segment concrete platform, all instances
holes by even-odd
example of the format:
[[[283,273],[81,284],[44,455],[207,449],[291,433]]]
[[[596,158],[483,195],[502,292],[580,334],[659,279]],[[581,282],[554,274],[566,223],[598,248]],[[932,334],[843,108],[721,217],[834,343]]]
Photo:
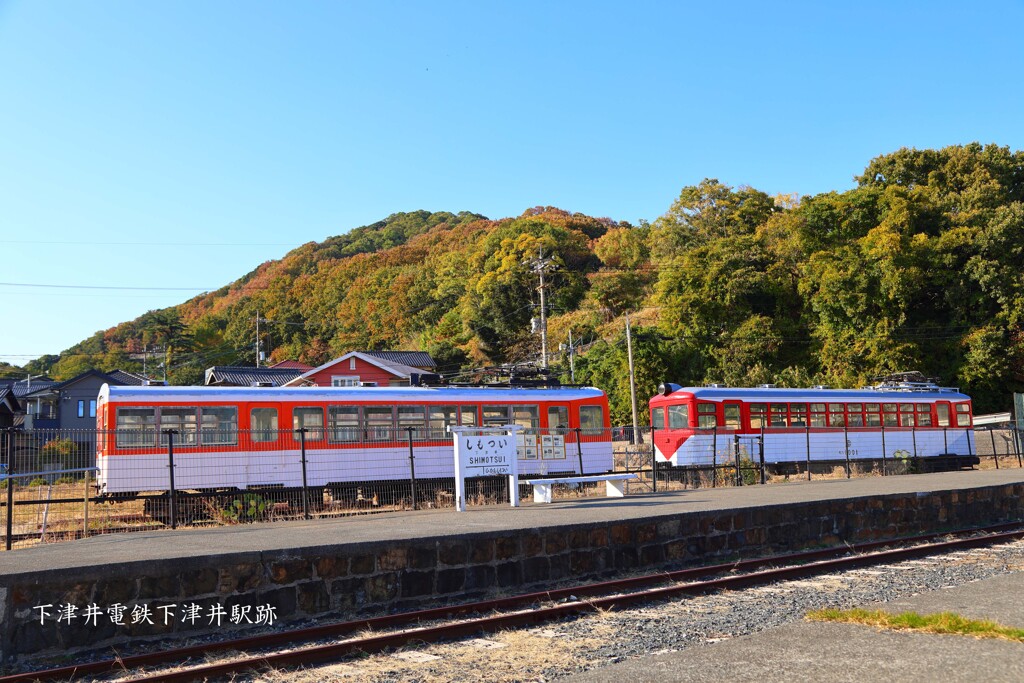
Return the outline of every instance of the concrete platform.
[[[117,648],[138,640],[183,639],[228,628],[244,632],[252,622],[212,623],[213,615],[273,610],[279,623],[327,618],[338,620],[536,590],[564,581],[596,581],[625,572],[656,571],[790,551],[811,546],[861,542],[1024,519],[1024,469],[1008,469],[836,480],[628,495],[624,498],[570,498],[550,504],[525,503],[520,509],[503,506],[375,514],[354,517],[212,528],[115,534],[0,553],[0,667],[31,659],[64,656],[69,652]],[[157,623],[63,621],[57,612],[65,604],[107,612],[116,607],[177,611]],[[186,622],[182,612],[190,605],[212,618]],[[43,604],[54,607],[52,614],[41,614]]]
[[[618,664],[559,680],[575,683],[618,683],[625,681],[656,683],[697,683],[727,681],[734,683],[800,683],[809,682],[862,683],[866,681],[943,681],[951,683],[1002,682],[1024,682],[1024,643],[959,636],[880,630],[872,627],[848,624],[801,622],[732,640]],[[1019,600],[1024,588],[1024,573],[1017,573],[924,594],[909,599],[861,606],[868,609],[882,609],[894,613],[913,611],[923,615],[949,611],[970,618],[995,621],[1006,626],[1024,628],[1024,601]]]
[[[257,552],[279,553],[285,551],[353,543],[400,541],[439,536],[452,536],[665,517],[697,512],[734,510],[900,494],[918,494],[924,496],[943,491],[965,491],[1003,485],[1024,483],[1024,469],[1004,469],[797,482],[759,486],[710,488],[662,493],[631,494],[623,498],[588,498],[557,500],[549,505],[526,502],[519,509],[506,506],[471,507],[462,514],[450,509],[396,512],[322,520],[248,524],[225,527],[111,534],[0,553],[0,577],[17,573],[111,565],[118,562],[158,561]]]

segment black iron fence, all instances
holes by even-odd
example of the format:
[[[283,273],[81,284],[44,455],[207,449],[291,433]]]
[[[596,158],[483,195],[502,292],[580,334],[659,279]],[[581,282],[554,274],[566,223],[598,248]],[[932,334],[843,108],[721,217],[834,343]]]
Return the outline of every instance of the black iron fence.
[[[454,462],[450,435],[418,426],[379,429],[307,428],[296,430],[124,430],[118,431],[0,430],[0,502],[3,511],[5,547],[122,531],[356,515],[400,510],[454,507]],[[677,453],[658,440],[664,433],[623,428],[611,430],[529,430],[517,437],[521,478],[614,472],[634,472],[638,477],[627,485],[629,493],[754,484],[793,479],[902,474],[971,465],[976,458],[982,468],[1022,467],[1021,434],[1007,425],[994,425],[974,430],[854,429],[815,430],[814,439],[806,429],[767,429],[753,435],[722,429],[698,430]],[[504,476],[467,479],[466,502],[470,505],[508,504],[508,486]],[[603,495],[605,487],[595,484],[556,486],[556,497]],[[523,484],[520,497],[529,501],[531,488]],[[957,454],[957,458],[943,460],[942,454]],[[674,466],[663,458],[675,454]]]

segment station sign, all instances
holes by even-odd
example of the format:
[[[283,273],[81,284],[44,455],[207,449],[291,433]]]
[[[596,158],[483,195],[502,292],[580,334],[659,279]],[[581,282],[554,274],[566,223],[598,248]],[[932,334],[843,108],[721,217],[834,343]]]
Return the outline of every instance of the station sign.
[[[465,511],[465,478],[495,476],[509,476],[509,498],[513,507],[519,507],[518,484],[518,465],[517,432],[523,428],[518,425],[505,425],[497,427],[447,427],[454,440],[454,450],[456,490],[456,510]]]

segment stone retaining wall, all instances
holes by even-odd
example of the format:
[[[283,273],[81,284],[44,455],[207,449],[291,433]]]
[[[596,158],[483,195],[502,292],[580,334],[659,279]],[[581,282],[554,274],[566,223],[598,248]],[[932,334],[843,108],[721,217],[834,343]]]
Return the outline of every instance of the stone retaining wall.
[[[140,639],[178,639],[231,629],[250,633],[260,619],[277,624],[322,618],[337,620],[471,600],[547,587],[556,582],[602,579],[627,571],[673,569],[742,556],[756,556],[819,546],[884,539],[1024,519],[1024,483],[962,491],[881,496],[654,517],[647,519],[451,537],[425,538],[398,544],[365,543],[304,548],[286,552],[254,552],[85,568],[81,572],[43,571],[0,578],[0,659],[6,665],[31,659],[54,659],[76,650],[94,650]],[[75,615],[57,621],[66,605],[76,606]],[[134,619],[148,608],[149,618]],[[125,606],[118,620],[118,606]]]

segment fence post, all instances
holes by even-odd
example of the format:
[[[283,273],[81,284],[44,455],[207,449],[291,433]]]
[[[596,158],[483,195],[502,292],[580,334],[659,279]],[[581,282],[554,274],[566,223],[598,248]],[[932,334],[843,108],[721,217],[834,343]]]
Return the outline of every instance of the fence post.
[[[657,493],[657,450],[655,438],[655,430],[652,425],[651,434],[651,441],[652,455],[651,459],[652,469],[652,492]]]
[[[414,461],[413,430],[413,426],[406,426],[409,453],[410,469],[410,476],[412,503],[413,510],[418,510],[417,497],[415,466]]]
[[[1012,428],[1011,435],[1015,454],[1018,460],[1019,467],[1024,468],[1024,463],[1022,463],[1022,459],[1019,444],[1019,434],[1017,430],[1015,424]]]
[[[811,425],[808,421],[806,430],[807,440],[807,480],[811,481]],[[765,428],[764,425],[761,425],[761,431],[763,432]]]
[[[84,494],[83,517],[83,531],[82,538],[88,538],[89,514],[89,499],[90,477],[91,472],[87,469],[84,476]]]
[[[994,432],[990,425],[989,431],[993,452],[993,456],[995,464],[995,467],[998,471],[999,467],[999,463]]]
[[[714,488],[717,483],[717,423],[713,428],[712,458],[712,482]]]
[[[759,454],[760,476],[760,482],[762,485],[766,484],[765,462],[764,453],[764,439],[763,426],[762,428],[762,433],[759,440]]]
[[[741,461],[739,443],[738,435],[734,442],[734,456],[735,472],[736,486],[742,486],[743,484],[741,469]]]
[[[916,426],[912,425],[911,431],[912,435],[913,453],[913,457],[916,459],[918,457],[918,453],[916,439]]]
[[[575,428],[578,457],[580,472],[581,476],[585,474],[584,471],[583,457],[582,453],[581,436],[582,431],[580,427]]]
[[[176,503],[176,493],[174,477],[173,437],[178,431],[170,428],[162,432],[167,435],[168,445],[169,479],[169,507],[171,528],[176,529],[177,518],[176,513],[177,506]]]
[[[943,450],[945,455],[949,455],[948,440],[948,427],[944,426],[943,428],[944,446]]]
[[[304,519],[309,520],[311,517],[309,512],[308,495],[307,465],[306,448],[306,436],[307,428],[302,427],[296,430],[299,435],[301,460],[302,478],[302,503]]]
[[[6,500],[7,507],[6,524],[6,550],[10,551],[12,547],[13,523],[13,493],[15,482],[13,476],[15,469],[15,462],[13,446],[13,430],[7,427],[5,438],[7,449],[7,456],[8,460]]]
[[[883,421],[880,426],[881,437],[882,457],[882,475],[886,477],[887,471],[887,451],[885,441],[885,433],[884,414],[883,416]]]
[[[849,449],[848,428],[846,424],[844,424],[843,432],[844,436],[845,462],[846,476],[848,479],[851,478],[851,473]]]
[[[973,428],[969,429],[964,429],[967,441],[968,455],[972,457],[975,455],[971,446],[971,433],[973,430]]]

